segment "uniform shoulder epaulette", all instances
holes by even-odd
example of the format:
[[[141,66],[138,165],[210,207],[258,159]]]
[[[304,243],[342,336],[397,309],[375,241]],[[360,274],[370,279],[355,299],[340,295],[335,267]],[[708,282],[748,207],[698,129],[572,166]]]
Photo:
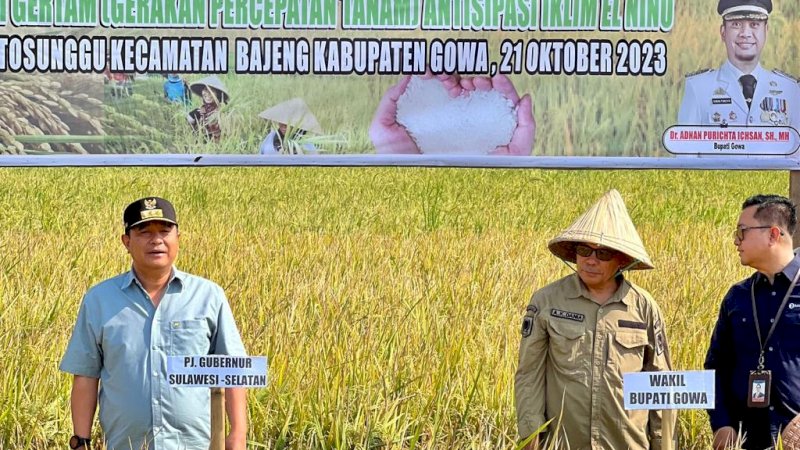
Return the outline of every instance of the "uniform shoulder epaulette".
[[[781,71],[774,68],[772,72],[778,75],[782,76],[791,80],[797,83],[800,83],[800,79],[798,79],[798,78]]]
[[[701,69],[697,71],[689,73],[684,76],[687,78],[692,77],[698,75],[712,71],[714,69],[710,69],[706,68],[705,69]]]

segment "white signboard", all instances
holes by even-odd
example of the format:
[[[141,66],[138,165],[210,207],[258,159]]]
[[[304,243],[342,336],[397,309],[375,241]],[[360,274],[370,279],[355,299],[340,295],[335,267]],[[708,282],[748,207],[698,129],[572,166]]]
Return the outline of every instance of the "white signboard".
[[[713,409],[715,400],[714,370],[706,371],[642,372],[623,374],[624,409],[629,410],[698,409]]]
[[[220,355],[202,355],[200,356],[169,356],[167,362],[168,383],[175,387],[215,387],[228,388],[251,387],[265,387],[267,383],[267,358],[259,356],[248,356],[244,357]]]

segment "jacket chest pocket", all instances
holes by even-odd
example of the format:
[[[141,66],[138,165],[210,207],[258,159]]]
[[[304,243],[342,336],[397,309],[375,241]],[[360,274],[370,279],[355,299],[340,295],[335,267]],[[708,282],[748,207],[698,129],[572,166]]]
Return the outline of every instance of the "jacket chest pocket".
[[[646,330],[617,330],[614,336],[609,352],[610,362],[619,369],[618,373],[633,372],[638,372],[643,370],[645,350],[648,344],[648,336]]]
[[[549,348],[552,364],[563,372],[567,373],[579,371],[583,357],[582,347],[585,339],[585,327],[577,324],[573,324],[559,321],[550,321],[548,325],[550,330],[549,337],[550,343]]]
[[[191,355],[203,355],[208,354],[210,347],[210,331],[207,322],[202,319],[196,319],[194,320],[176,320],[169,322],[170,350],[170,355],[180,356]]]

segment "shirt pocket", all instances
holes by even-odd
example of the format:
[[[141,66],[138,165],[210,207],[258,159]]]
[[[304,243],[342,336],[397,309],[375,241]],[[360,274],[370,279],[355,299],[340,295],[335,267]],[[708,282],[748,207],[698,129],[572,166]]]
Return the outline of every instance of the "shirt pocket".
[[[582,361],[584,356],[581,351],[585,333],[585,327],[577,324],[573,324],[557,321],[551,321],[548,323],[550,331],[549,335],[550,343],[549,349],[553,366],[560,372],[564,374],[579,378],[581,374],[580,370]]]
[[[209,353],[211,342],[211,336],[208,324],[205,319],[193,319],[191,320],[174,320],[169,323],[170,331],[170,355],[178,356],[195,355],[205,355]]]
[[[617,330],[614,335],[614,339],[610,348],[609,356],[611,363],[617,367],[619,373],[634,372],[639,372],[643,369],[645,349],[648,344],[648,337],[647,330]]]
[[[729,317],[732,333],[734,348],[738,350],[738,354],[750,353],[754,351],[757,357],[760,347],[759,342],[755,328],[755,322],[751,308],[740,307],[730,310]],[[768,332],[768,330],[761,330],[763,338]]]

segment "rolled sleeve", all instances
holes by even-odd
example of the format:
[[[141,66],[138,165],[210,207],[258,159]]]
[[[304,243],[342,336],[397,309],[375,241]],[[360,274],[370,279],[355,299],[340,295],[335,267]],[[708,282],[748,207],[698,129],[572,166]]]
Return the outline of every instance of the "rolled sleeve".
[[[93,319],[87,305],[88,300],[85,296],[78,313],[78,317],[65,353],[59,367],[61,371],[76,375],[94,378],[100,378],[103,362],[102,351],[99,344],[98,333],[93,323]]]
[[[221,288],[217,287],[218,291],[217,294],[221,301],[217,319],[216,329],[212,339],[211,354],[215,354],[237,356],[246,356],[247,354],[234,319],[233,314],[226,296]]]

